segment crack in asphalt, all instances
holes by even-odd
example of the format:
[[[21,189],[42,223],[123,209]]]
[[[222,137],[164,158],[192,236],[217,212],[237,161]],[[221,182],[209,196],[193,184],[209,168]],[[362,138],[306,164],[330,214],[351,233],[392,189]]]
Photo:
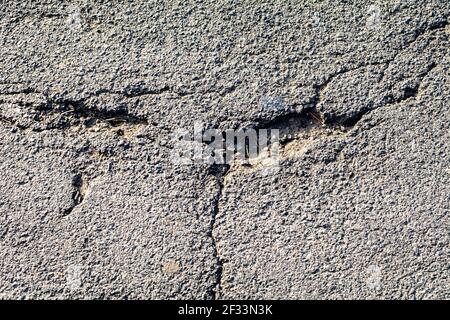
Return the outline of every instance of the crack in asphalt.
[[[100,110],[93,108],[86,108],[84,99],[82,100],[68,100],[54,101],[47,98],[46,102],[33,109],[39,113],[36,115],[37,123],[43,122],[50,117],[50,123],[44,128],[32,128],[32,126],[27,126],[19,125],[16,121],[0,116],[0,121],[16,127],[22,130],[31,129],[35,132],[39,132],[56,129],[60,129],[63,130],[71,127],[80,125],[77,121],[74,125],[73,121],[82,119],[99,121],[107,124],[112,127],[116,127],[125,124],[129,126],[142,125],[149,125],[147,118],[132,115],[126,110]],[[63,121],[55,124],[51,124],[61,116]]]
[[[444,29],[449,25],[448,17],[449,19],[450,15],[448,15],[442,18],[446,20],[444,20],[435,22],[435,23],[429,26],[425,26],[421,29],[417,29],[415,30],[415,34],[412,40],[408,41],[405,46],[400,49],[398,49],[394,56],[390,59],[387,61],[388,65],[386,69],[390,66],[393,61],[395,61],[400,54],[411,47],[420,37],[430,32],[431,32]],[[381,79],[384,80],[384,77]]]
[[[75,175],[72,179],[72,185],[74,189],[74,190],[71,197],[72,199],[73,204],[68,208],[64,210],[63,215],[63,216],[67,216],[71,214],[83,201],[87,190],[87,185],[86,180],[85,182],[81,173]]]
[[[379,109],[389,106],[399,104],[411,98],[417,100],[420,92],[420,88],[422,87],[422,83],[426,76],[438,66],[436,63],[431,63],[427,68],[427,70],[419,75],[416,79],[418,80],[418,84],[413,87],[407,87],[405,88],[402,96],[394,100],[390,94],[387,98],[387,101],[376,107],[364,109],[355,115],[344,120],[342,124],[347,127],[355,127],[358,123],[364,116],[369,114],[373,111]]]
[[[419,84],[413,88],[406,88],[403,96],[394,101],[389,101],[375,108],[370,108],[362,110],[354,116],[348,118],[341,122],[339,119],[329,120],[325,120],[324,116],[319,112],[317,106],[323,101],[323,92],[327,87],[337,76],[371,66],[384,66],[379,82],[384,81],[384,73],[397,58],[399,54],[410,47],[419,37],[427,32],[444,28],[448,25],[448,21],[437,23],[437,24],[416,34],[413,40],[409,42],[390,59],[380,62],[363,64],[353,68],[342,70],[328,77],[323,83],[314,86],[315,91],[315,95],[307,108],[301,113],[295,112],[279,116],[275,118],[267,120],[263,119],[255,120],[254,129],[273,128],[279,127],[284,128],[288,127],[293,119],[298,124],[300,121],[301,125],[296,127],[296,130],[304,130],[311,126],[316,126],[325,130],[338,128],[342,134],[344,134],[356,127],[363,117],[367,115],[374,110],[395,104],[399,104],[411,98],[417,99],[423,80],[437,65],[434,63],[427,67],[427,70],[418,76]],[[220,256],[217,246],[217,240],[214,235],[214,231],[216,227],[216,219],[220,212],[220,202],[224,197],[226,187],[224,181],[229,173],[233,171],[230,166],[226,166],[219,175],[214,174],[219,184],[219,189],[215,198],[212,210],[212,220],[209,233],[212,241],[217,264],[215,275],[215,282],[212,287],[208,290],[208,294],[212,299],[216,299],[222,290],[222,280],[225,261]],[[295,132],[280,142],[281,146],[285,146],[290,141],[295,140]],[[342,152],[342,147],[338,153]]]
[[[111,111],[101,110],[89,108],[85,108],[85,105],[83,101],[72,101],[68,100],[62,102],[62,106],[63,106],[67,109],[73,108],[68,112],[76,118],[90,118],[102,121],[107,122],[113,126],[116,126],[122,123],[126,123],[132,125],[140,124],[141,125],[148,125],[148,119],[139,117],[129,114],[129,112],[125,110]]]
[[[197,94],[215,93],[223,97],[228,94],[234,92],[237,86],[233,85],[220,91],[208,90],[201,92],[182,92],[174,91],[171,87],[167,86],[158,89],[148,88],[126,89],[123,91],[114,91],[101,89],[90,95],[79,100],[61,99],[50,99],[47,94],[43,94],[31,89],[19,90],[0,93],[0,97],[5,96],[35,94],[40,94],[46,99],[45,103],[41,104],[33,110],[39,112],[39,117],[54,116],[61,115],[67,117],[70,121],[69,114],[77,119],[84,118],[89,118],[102,121],[107,122],[113,126],[124,123],[131,125],[149,125],[147,117],[141,117],[130,114],[127,110],[101,110],[94,108],[86,108],[86,101],[91,98],[109,94],[114,95],[119,95],[128,99],[151,95],[159,95],[167,92],[175,94],[180,97]],[[39,129],[34,127],[33,131],[39,132],[56,129],[66,129],[72,126],[68,124],[59,124],[57,125]],[[24,126],[20,126],[14,122],[2,117],[0,121],[17,126],[20,129],[27,129],[30,127]],[[32,105],[28,102],[21,101],[17,104],[24,105]],[[57,108],[52,107],[57,106]]]
[[[85,108],[85,102],[92,97],[98,97],[105,94],[116,94],[126,98],[134,98],[149,95],[157,95],[165,93],[172,93],[181,97],[183,96],[197,94],[216,93],[223,96],[236,90],[237,84],[220,91],[208,90],[200,92],[177,92],[173,88],[166,85],[160,88],[134,87],[130,87],[126,88],[122,91],[116,91],[105,89],[100,89],[84,98],[79,100],[54,100],[49,98],[47,94],[42,94],[46,99],[46,103],[40,111],[45,110],[44,115],[72,114],[76,118],[87,117],[106,122],[114,126],[114,123],[139,124],[148,125],[148,120],[143,117],[139,117],[129,114],[127,110],[111,111],[104,111],[93,108]],[[427,26],[415,30],[414,37],[401,48],[389,59],[379,62],[361,63],[356,66],[349,68],[344,68],[333,74],[328,76],[326,80],[319,84],[314,85],[315,94],[310,102],[304,106],[308,111],[318,113],[317,107],[322,101],[322,96],[328,85],[338,76],[364,68],[372,66],[384,66],[379,82],[383,82],[385,78],[385,72],[401,53],[406,50],[422,36],[433,31],[444,29],[449,25],[448,17],[444,17],[445,20],[439,21],[431,25]],[[354,126],[359,119],[365,114],[373,109],[368,109],[340,122],[347,126]],[[40,94],[35,89],[29,88],[26,89],[0,93],[0,95]],[[16,126],[20,129],[28,129],[4,117],[0,117],[0,122]],[[42,131],[56,129],[65,129],[71,125],[56,125],[58,126],[41,129],[35,129],[32,131]],[[73,106],[73,113],[68,112],[67,108],[62,108],[62,112],[51,108],[53,105],[68,106]],[[281,116],[286,117],[298,115],[298,113],[295,112]],[[398,99],[397,101],[389,102],[376,107],[382,107],[387,104],[398,103]],[[405,97],[417,94],[405,92]],[[414,92],[417,88],[412,88]]]
[[[213,300],[217,300],[220,294],[222,287],[221,285],[223,272],[224,260],[220,257],[214,232],[216,225],[216,218],[219,213],[220,209],[220,202],[224,194],[225,187],[224,186],[224,179],[230,168],[230,166],[226,165],[214,165],[210,167],[210,171],[209,173],[215,176],[218,186],[218,191],[213,201],[212,209],[212,213],[210,225],[207,236],[210,237],[213,246],[214,254],[216,261],[216,269],[214,273],[215,280],[213,284],[208,288],[207,293],[208,298]]]
[[[216,260],[215,280],[214,282],[207,291],[207,296],[213,300],[219,299],[222,288],[222,279],[224,270],[224,266],[226,262],[220,255],[217,244],[218,242],[214,233],[216,229],[216,221],[217,217],[220,213],[220,203],[225,198],[226,186],[225,182],[227,175],[233,171],[232,165],[212,164],[209,168],[209,174],[214,176],[218,185],[218,190],[213,200],[211,221],[207,236],[211,238],[215,258]],[[308,129],[312,127],[319,127],[325,130],[331,126],[323,124],[323,120],[318,113],[311,109],[298,114],[281,116],[271,120],[266,121],[262,121],[255,127],[250,129],[261,129],[283,127],[289,127],[291,124],[293,118],[295,126],[294,131],[300,131]],[[280,143],[283,146],[294,139],[294,132],[291,136],[283,137]]]
[[[318,112],[317,107],[323,100],[323,93],[331,82],[338,76],[364,68],[372,66],[384,66],[379,82],[383,82],[385,78],[385,72],[397,58],[403,52],[413,45],[420,37],[427,33],[448,27],[448,21],[446,20],[416,30],[412,40],[407,42],[405,46],[401,48],[389,59],[379,62],[363,63],[351,68],[345,68],[329,76],[321,83],[313,86],[315,93],[310,102],[302,113],[294,112],[269,119],[258,119],[254,121],[254,129],[273,128],[289,128],[293,122],[296,124],[290,132],[291,136],[281,141],[282,146],[295,139],[295,133],[307,129],[310,125],[325,129],[331,129],[344,127],[343,133],[347,132],[355,127],[364,116],[377,109],[392,105],[401,103],[409,99],[418,99],[422,81],[437,65],[432,63],[424,73],[418,76],[419,84],[412,88],[406,88],[403,96],[395,100],[388,100],[376,107],[362,110],[352,117],[348,117],[342,121],[324,119],[323,115]],[[135,125],[149,125],[147,118],[133,116],[127,110],[115,111],[103,111],[96,109],[86,108],[86,100],[93,97],[97,97],[104,94],[117,94],[127,98],[134,98],[149,95],[157,95],[167,93],[172,93],[181,96],[192,94],[202,94],[214,92],[223,95],[233,92],[236,88],[236,85],[219,92],[215,91],[195,92],[177,92],[167,85],[160,88],[129,88],[121,92],[102,89],[87,97],[77,101],[69,100],[53,101],[47,98],[45,106],[39,110],[43,116],[54,115],[71,116],[76,119],[89,118],[102,121],[114,126],[122,124]],[[221,292],[225,260],[221,257],[217,245],[218,241],[214,233],[217,226],[217,218],[220,213],[220,203],[223,199],[226,191],[225,178],[232,171],[230,165],[211,165],[209,173],[216,178],[218,185],[218,191],[213,200],[211,211],[211,220],[207,236],[211,239],[216,261],[215,280],[206,293],[208,297],[214,300],[218,298]],[[84,201],[87,185],[83,178],[82,174],[76,174],[73,178],[72,183],[74,190],[72,194],[73,205],[64,211],[65,216],[69,215]],[[0,95],[34,94],[39,93],[32,89],[0,93]],[[0,122],[15,126],[20,129],[27,129],[4,117],[0,115]],[[67,129],[71,124],[63,124],[52,129]],[[53,109],[54,104],[60,106],[61,110]]]
[[[423,79],[438,65],[432,63],[425,72],[420,75],[420,81],[418,85],[410,90],[406,90],[403,96],[394,101],[386,103],[376,108],[372,109],[361,110],[356,116],[348,118],[342,122],[336,119],[333,121],[326,121],[322,115],[316,109],[318,104],[322,101],[322,97],[321,93],[337,74],[327,80],[324,84],[317,86],[316,96],[317,98],[312,107],[309,108],[300,113],[292,113],[280,116],[270,120],[257,120],[252,128],[255,129],[280,128],[278,129],[287,128],[294,122],[295,125],[293,131],[280,141],[280,146],[285,146],[291,141],[296,140],[295,135],[297,133],[315,127],[321,130],[337,130],[342,136],[358,125],[362,118],[377,109],[401,103],[412,98],[417,99]],[[216,226],[216,219],[220,212],[220,202],[224,197],[226,187],[224,181],[227,175],[233,171],[230,165],[211,165],[212,173],[215,176],[219,184],[219,188],[212,207],[212,220],[208,234],[212,240],[217,265],[215,275],[215,282],[208,291],[208,296],[213,299],[217,298],[221,291],[223,285],[221,285],[225,261],[220,256],[217,246],[217,241],[214,235],[214,231]],[[343,152],[343,146],[337,153]]]
[[[128,87],[121,91],[117,91],[106,89],[102,89],[98,90],[94,93],[86,97],[85,100],[94,97],[98,97],[102,95],[109,94],[119,95],[125,98],[132,98],[144,96],[149,95],[159,95],[168,92],[172,92],[172,88],[166,85],[160,88],[137,87]]]

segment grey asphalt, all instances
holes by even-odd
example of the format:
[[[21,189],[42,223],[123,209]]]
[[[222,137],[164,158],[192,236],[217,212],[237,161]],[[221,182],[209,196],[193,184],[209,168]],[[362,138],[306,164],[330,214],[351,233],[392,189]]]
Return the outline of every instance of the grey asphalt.
[[[54,1],[1,3],[0,21],[0,299],[450,299],[450,96],[449,1],[215,1],[148,2]],[[170,135],[181,128],[191,129],[196,121],[211,129],[278,128],[282,133],[280,161],[276,168],[259,164],[251,166],[206,164],[178,165],[171,160],[175,149]]]

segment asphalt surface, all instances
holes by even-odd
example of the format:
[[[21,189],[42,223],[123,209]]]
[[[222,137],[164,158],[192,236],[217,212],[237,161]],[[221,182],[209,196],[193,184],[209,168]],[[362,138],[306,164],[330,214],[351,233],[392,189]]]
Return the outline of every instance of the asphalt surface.
[[[450,4],[447,0],[425,1],[213,1],[164,2],[54,1],[1,3],[0,27],[0,299],[234,299],[450,299],[450,129],[449,24]],[[258,128],[281,129],[281,152],[278,164],[229,165],[205,164],[181,165],[173,162],[174,146],[172,134],[183,128],[191,130],[196,122],[217,129]]]

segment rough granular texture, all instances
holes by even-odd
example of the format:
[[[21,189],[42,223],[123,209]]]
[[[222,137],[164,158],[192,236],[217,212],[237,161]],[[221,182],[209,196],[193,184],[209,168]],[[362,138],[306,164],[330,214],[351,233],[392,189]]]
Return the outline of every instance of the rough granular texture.
[[[0,298],[7,299],[341,299],[450,299],[450,92],[449,1],[316,1],[213,1],[153,2],[67,1],[6,1],[0,13]],[[280,129],[280,154],[276,166],[262,161],[248,165],[199,163],[182,166],[173,161],[174,147],[173,133],[185,128],[190,130],[199,122],[206,128],[229,129]]]

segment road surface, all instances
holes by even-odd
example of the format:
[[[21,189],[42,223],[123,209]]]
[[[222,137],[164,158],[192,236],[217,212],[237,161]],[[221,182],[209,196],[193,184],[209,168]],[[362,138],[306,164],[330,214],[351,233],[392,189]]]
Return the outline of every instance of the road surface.
[[[79,1],[3,2],[0,20],[0,299],[450,299],[450,151],[449,2],[445,0],[427,1],[227,1],[209,1],[133,1],[127,2]],[[191,129],[197,124],[222,131],[234,129],[280,129],[280,153],[276,163],[231,164],[204,163],[180,164],[174,161],[174,132]]]

